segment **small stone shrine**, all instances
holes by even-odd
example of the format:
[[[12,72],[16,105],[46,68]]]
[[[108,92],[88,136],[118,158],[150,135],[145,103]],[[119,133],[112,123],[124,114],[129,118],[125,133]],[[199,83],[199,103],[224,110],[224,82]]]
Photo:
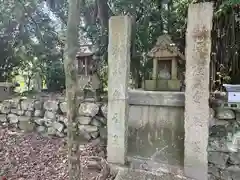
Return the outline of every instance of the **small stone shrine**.
[[[76,57],[77,58],[78,78],[78,85],[80,89],[80,90],[84,90],[93,91],[95,94],[96,96],[96,92],[100,87],[100,81],[98,76],[96,72],[96,63],[93,58],[94,57],[94,53],[90,52],[79,52]]]
[[[148,54],[149,57],[153,58],[153,68],[152,79],[146,80],[145,79],[144,85],[144,89],[147,90],[154,91],[152,90],[169,91],[180,91],[180,87],[181,85],[180,81],[178,77],[178,63],[182,63],[186,60],[183,54],[179,52],[178,48],[177,48],[168,35],[163,35],[159,37],[155,46]]]

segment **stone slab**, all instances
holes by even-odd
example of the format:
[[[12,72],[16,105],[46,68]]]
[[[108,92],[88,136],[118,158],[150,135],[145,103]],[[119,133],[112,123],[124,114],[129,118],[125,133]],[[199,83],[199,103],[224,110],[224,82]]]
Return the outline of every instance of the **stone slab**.
[[[184,171],[186,176],[199,180],[208,180],[208,151],[207,153],[209,130],[209,120],[210,116],[209,105],[209,95],[210,63],[211,41],[211,35],[213,11],[213,3],[198,3],[196,4],[190,4],[188,11],[188,24],[186,36],[186,66],[185,81],[186,85],[185,94],[185,136],[184,149],[185,147],[184,156]]]
[[[168,173],[160,173],[156,174],[149,172],[141,170],[125,169],[120,169],[115,179],[116,180],[191,180],[191,179],[184,177],[180,175],[176,175]]]
[[[184,92],[162,92],[152,91],[134,90],[129,90],[129,99],[128,101],[130,105],[144,105],[163,106],[172,106],[183,107],[185,102],[184,103],[185,99]]]
[[[107,124],[108,132],[108,144],[107,148],[108,156],[108,161],[112,163],[121,164],[125,164],[125,159],[127,151],[127,139],[128,125],[127,121],[128,115],[128,104],[126,100],[120,100],[116,101],[112,101],[108,103],[108,109],[109,107],[108,114],[108,120]]]
[[[108,99],[111,100],[122,99],[126,99],[128,96],[128,89],[129,81],[128,83],[129,75],[130,64],[131,46],[131,38],[132,24],[131,26],[132,21],[130,17],[128,16],[112,16],[109,21],[109,42],[110,42],[108,46],[108,63],[109,69],[108,74]]]
[[[108,57],[108,65],[109,69],[108,74],[108,118],[107,126],[108,136],[107,145],[108,161],[111,163],[121,164],[125,164],[126,160],[127,145],[128,125],[128,101],[127,103],[128,95],[129,78],[130,64],[131,48],[132,20],[129,16],[112,16],[109,21],[109,34]]]

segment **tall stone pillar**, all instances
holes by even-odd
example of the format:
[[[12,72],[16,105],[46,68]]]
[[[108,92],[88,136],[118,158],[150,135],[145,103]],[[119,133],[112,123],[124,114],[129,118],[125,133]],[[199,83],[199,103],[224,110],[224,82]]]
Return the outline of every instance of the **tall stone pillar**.
[[[129,73],[130,65],[131,43],[131,33],[132,29],[131,24],[131,18],[128,16],[114,16],[110,18],[109,27],[109,35],[108,58],[108,64],[109,68],[108,75],[108,121],[107,125],[108,131],[108,135],[107,150],[108,160],[110,163],[121,164],[125,164],[126,160],[127,147],[128,129],[128,113],[129,109],[128,104],[128,93]]]
[[[177,80],[177,73],[178,69],[177,64],[177,59],[175,58],[172,59],[171,70],[171,79],[176,80]]]
[[[186,75],[185,80],[186,84],[185,97],[185,137],[184,168],[186,176],[196,180],[208,180],[208,155],[207,151],[209,131],[208,129],[209,113],[209,70],[211,46],[211,35],[213,11],[213,3],[200,3],[198,4],[190,4],[188,11],[188,24],[186,38]]]
[[[153,70],[152,79],[155,80],[157,79],[158,75],[158,60],[159,59],[155,58],[153,60]]]

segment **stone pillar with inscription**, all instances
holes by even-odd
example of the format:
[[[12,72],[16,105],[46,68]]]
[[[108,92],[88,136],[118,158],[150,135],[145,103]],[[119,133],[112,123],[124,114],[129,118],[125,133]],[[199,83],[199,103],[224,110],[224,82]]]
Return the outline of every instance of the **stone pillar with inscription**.
[[[174,57],[172,60],[171,71],[172,75],[171,73],[171,79],[177,80],[178,77],[177,76],[178,67],[177,63],[177,59]]]
[[[108,64],[109,68],[108,75],[108,121],[107,125],[108,129],[108,136],[107,151],[108,161],[111,163],[124,165],[126,161],[127,146],[128,130],[128,92],[129,74],[130,64],[131,44],[131,40],[132,22],[130,16],[113,16],[109,21],[109,35],[108,58]]]
[[[213,3],[199,3],[197,4],[190,4],[188,11],[188,20],[186,38],[186,69],[185,80],[186,84],[185,97],[185,119],[184,124],[185,128],[184,159],[184,170],[187,177],[197,180],[208,180],[208,154],[207,150],[208,144],[210,111],[209,110],[209,82],[210,74],[209,76],[210,69],[209,65],[210,63],[211,41],[212,20],[213,14]]]

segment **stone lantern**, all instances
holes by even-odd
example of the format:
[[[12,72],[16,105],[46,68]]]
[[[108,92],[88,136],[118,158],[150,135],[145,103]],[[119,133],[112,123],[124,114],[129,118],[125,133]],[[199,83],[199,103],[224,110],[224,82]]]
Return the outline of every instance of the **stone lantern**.
[[[151,57],[153,60],[153,68],[152,79],[146,80],[145,79],[144,85],[144,89],[147,90],[151,90],[170,91],[180,91],[181,85],[179,78],[178,65],[179,61],[181,63],[186,60],[184,56],[178,49],[174,44],[171,39],[168,35],[163,35],[159,37],[155,46],[148,54],[148,57]]]
[[[100,87],[100,81],[97,75],[96,70],[97,66],[96,65],[96,61],[92,58],[94,58],[94,53],[88,52],[79,52],[76,57],[77,61],[78,82],[78,86],[80,90],[84,90],[89,89],[87,90],[96,92]]]

